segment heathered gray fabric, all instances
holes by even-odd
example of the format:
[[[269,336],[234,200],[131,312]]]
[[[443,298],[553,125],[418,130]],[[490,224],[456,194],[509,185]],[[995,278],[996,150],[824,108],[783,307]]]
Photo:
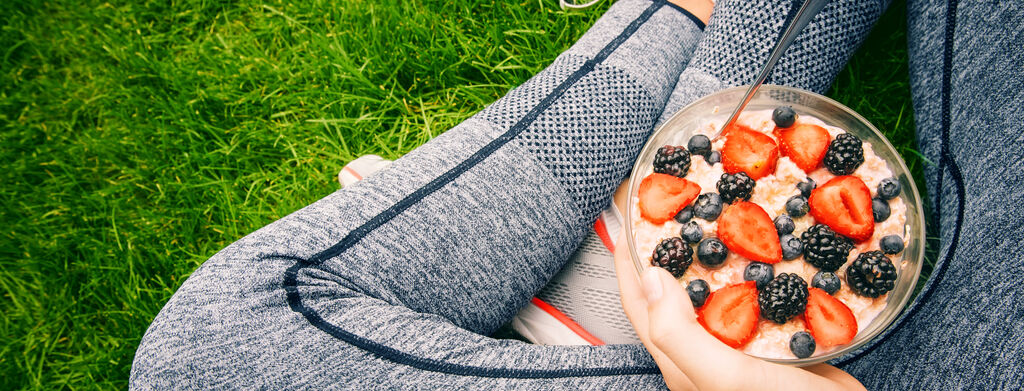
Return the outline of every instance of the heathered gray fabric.
[[[1024,321],[1024,293],[1020,276],[1024,275],[1024,178],[1024,110],[1019,102],[1024,102],[1024,62],[1020,51],[1024,44],[1024,13],[1016,2],[961,1],[955,12],[954,41],[946,42],[946,2],[911,0],[908,8],[912,90],[920,150],[934,165],[925,166],[926,180],[933,201],[940,192],[938,231],[929,235],[941,237],[940,261],[929,283],[896,328],[881,341],[842,366],[871,389],[976,389],[980,390],[1019,389],[1024,382]],[[943,107],[944,49],[952,44],[948,113]],[[945,169],[941,173],[943,116],[949,116]],[[958,211],[962,203],[963,215],[957,236]]]
[[[475,116],[405,156],[386,169],[251,234],[218,253],[196,270],[163,308],[143,338],[132,367],[131,386],[135,389],[288,389],[469,388],[528,389],[664,387],[651,358],[641,346],[547,347],[485,337],[506,321],[563,265],[631,166],[702,32],[689,17],[661,2],[626,0],[618,2],[582,40],[530,81]],[[603,61],[593,59],[612,42],[618,45]],[[486,145],[509,134],[515,137],[495,149]],[[323,253],[339,243],[354,243],[339,252]],[[573,75],[579,76],[558,93],[551,92]],[[506,133],[526,117],[521,134]],[[357,242],[342,241],[354,233],[364,232]],[[533,120],[527,113],[541,105]],[[458,175],[445,174],[458,167]]]
[[[688,104],[702,97],[722,89],[752,83],[766,61],[783,28],[792,3],[803,0],[721,0],[716,4],[704,36],[694,54],[693,60],[683,72],[659,121],[659,125]],[[889,0],[833,0],[805,28],[775,66],[766,83],[792,86],[823,93],[866,36],[872,26],[887,6]]]
[[[600,389],[640,389],[664,387],[657,374],[591,376],[603,370],[653,369],[649,356],[640,346],[544,347],[482,336],[501,324],[554,273],[578,243],[593,217],[592,208],[607,201],[606,182],[581,191],[572,187],[581,175],[601,183],[626,172],[618,154],[584,153],[609,148],[600,140],[581,142],[592,125],[593,136],[639,149],[637,133],[649,131],[671,85],[676,105],[742,81],[722,78],[745,65],[755,69],[758,63],[702,54],[680,75],[699,33],[693,23],[674,10],[663,8],[609,58],[572,88],[550,107],[565,117],[538,117],[523,134],[376,229],[342,254],[297,270],[296,289],[302,305],[325,320],[319,328],[289,307],[283,281],[286,270],[336,244],[341,238],[457,164],[506,131],[630,23],[650,2],[624,1],[616,5],[584,38],[543,72],[474,118],[429,142],[385,170],[243,238],[204,263],[167,303],[143,338],[132,369],[131,386],[136,389]],[[1024,46],[1024,12],[1013,3],[961,4],[956,10],[955,42],[947,42],[945,2],[911,0],[909,15],[912,85],[921,152],[937,165],[926,167],[926,181],[936,203],[943,254],[931,281],[892,331],[863,351],[846,358],[840,364],[870,389],[1014,389],[1024,382],[1020,360],[1024,350],[1024,301],[1019,277],[1024,271],[1024,178],[1023,74],[1019,49]],[[782,82],[820,91],[832,81],[834,63],[810,61],[818,71],[776,73]],[[807,37],[806,54],[841,56],[854,48],[865,30],[851,27],[836,49]],[[734,31],[703,42],[705,49],[757,37]],[[719,3],[715,15],[741,15],[743,6],[764,8],[762,3]],[[858,25],[865,20],[833,7],[833,11]],[[952,45],[951,69],[945,69],[943,55],[948,43]],[[950,76],[948,108],[943,104],[946,71]],[[601,126],[612,119],[625,135]],[[944,116],[950,118],[947,139],[943,142]],[[852,9],[877,9],[839,1]]]

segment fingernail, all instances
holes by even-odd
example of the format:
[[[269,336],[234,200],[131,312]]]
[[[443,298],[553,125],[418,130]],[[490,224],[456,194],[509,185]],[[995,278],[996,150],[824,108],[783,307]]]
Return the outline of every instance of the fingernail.
[[[658,274],[659,271],[653,267],[649,267],[643,272],[641,284],[647,301],[649,303],[653,303],[661,298],[663,291],[661,280]]]

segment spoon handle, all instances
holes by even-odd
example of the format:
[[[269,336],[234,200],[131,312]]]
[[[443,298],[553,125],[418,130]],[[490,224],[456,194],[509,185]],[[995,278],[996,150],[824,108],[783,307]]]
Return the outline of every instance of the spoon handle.
[[[718,131],[716,137],[720,134],[737,119],[740,113],[749,102],[787,48],[791,45],[802,30],[821,10],[827,4],[829,0],[805,0],[800,7],[792,17],[788,25],[784,30],[772,51],[767,62],[763,67],[759,74],[748,89],[744,97],[735,109],[729,118]],[[792,9],[796,9],[798,3],[794,1]]]

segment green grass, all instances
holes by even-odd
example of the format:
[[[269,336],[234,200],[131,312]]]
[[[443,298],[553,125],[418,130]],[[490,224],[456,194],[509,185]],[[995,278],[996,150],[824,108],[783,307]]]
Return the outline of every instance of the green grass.
[[[547,65],[596,19],[602,9],[581,13],[563,13],[553,1],[491,2],[407,1],[398,6],[355,0],[298,2],[216,1],[54,1],[11,2],[0,16],[0,171],[0,312],[0,389],[125,388],[136,345],[156,312],[199,264],[230,242],[337,189],[336,172],[351,159],[368,152],[394,159],[458,123]],[[887,20],[841,76],[830,95],[867,116],[895,142],[919,174],[922,161],[914,153],[901,3],[895,5]]]

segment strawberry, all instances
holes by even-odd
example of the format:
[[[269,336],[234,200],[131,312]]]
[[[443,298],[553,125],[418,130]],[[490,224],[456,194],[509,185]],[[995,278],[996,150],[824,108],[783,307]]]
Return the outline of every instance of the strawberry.
[[[830,295],[822,289],[811,287],[808,291],[808,299],[804,316],[809,331],[818,345],[824,348],[832,346],[845,344],[851,342],[858,332],[858,325],[855,317],[851,310],[842,302]]]
[[[742,256],[753,260],[771,264],[780,262],[782,258],[782,251],[779,237],[773,222],[768,215],[759,205],[749,202],[735,202],[723,211],[718,221],[717,232],[718,237],[724,242],[728,249]]]
[[[831,139],[828,131],[818,125],[804,124],[798,124],[790,128],[776,128],[776,137],[778,137],[782,155],[787,156],[800,168],[806,172],[811,172],[819,166],[829,146]]]
[[[730,130],[721,152],[722,156],[722,163],[727,173],[745,172],[750,177],[755,180],[775,172],[779,152],[778,147],[771,137],[762,133],[741,128],[735,128]]]
[[[697,320],[707,331],[724,343],[733,348],[741,347],[750,341],[756,333],[759,319],[759,306],[757,300],[758,293],[755,281],[746,282],[727,286],[711,293],[706,300],[704,305],[697,311]]]
[[[810,208],[810,213],[815,220],[828,226],[838,233],[858,241],[863,241],[872,237],[874,229],[874,219],[872,209],[872,201],[870,191],[861,179],[853,176],[838,176],[812,191],[808,201]]]
[[[729,135],[732,131],[737,130],[750,131],[754,131],[753,129],[747,126],[734,122],[732,124],[723,129],[722,133],[721,133],[720,137],[724,137]]]
[[[661,224],[671,219],[682,209],[696,199],[701,190],[700,186],[685,179],[666,174],[655,173],[643,178],[638,191],[640,212],[642,217],[655,224]]]

